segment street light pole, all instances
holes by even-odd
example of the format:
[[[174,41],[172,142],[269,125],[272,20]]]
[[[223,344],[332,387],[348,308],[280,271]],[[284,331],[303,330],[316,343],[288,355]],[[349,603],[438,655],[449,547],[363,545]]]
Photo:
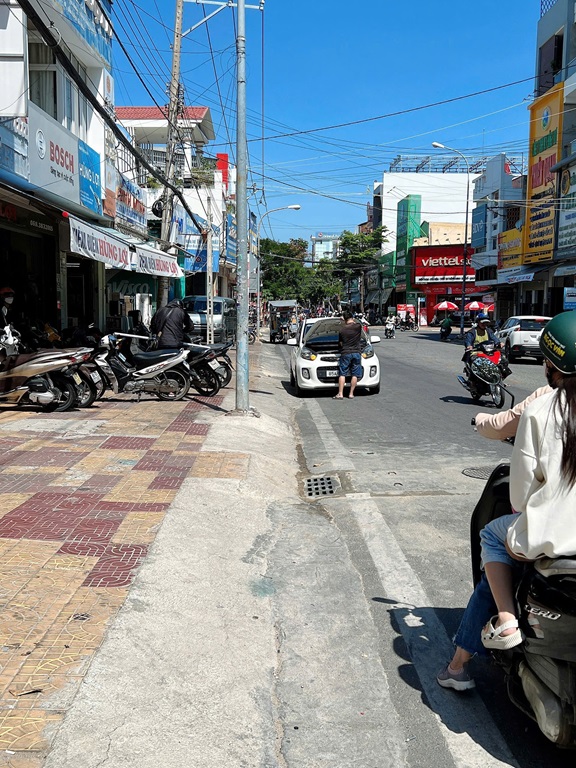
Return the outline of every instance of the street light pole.
[[[468,258],[468,238],[469,216],[470,179],[470,168],[468,159],[461,151],[444,145],[438,142],[433,142],[432,146],[437,149],[444,149],[455,153],[462,157],[466,165],[467,169],[466,203],[465,220],[464,249],[463,277],[462,278],[462,296],[460,326],[460,338],[464,339],[464,309],[466,301],[467,262]]]
[[[298,204],[292,204],[294,205],[283,206],[264,212],[260,218],[257,229],[257,251],[258,255],[257,272],[257,308],[256,331],[256,339],[260,341],[260,333],[261,293],[261,286],[260,282],[261,276],[261,264],[260,241],[261,226],[264,218],[275,212],[283,210],[300,210],[301,206]]]

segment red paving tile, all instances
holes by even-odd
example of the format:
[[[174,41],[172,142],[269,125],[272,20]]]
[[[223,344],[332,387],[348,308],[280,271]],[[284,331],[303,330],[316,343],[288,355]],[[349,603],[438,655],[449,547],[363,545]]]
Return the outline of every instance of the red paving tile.
[[[103,449],[130,449],[139,450],[149,448],[155,442],[156,438],[116,437],[109,437],[100,447]]]
[[[83,583],[84,587],[122,587],[131,584],[132,573],[140,564],[146,555],[148,550],[147,545],[122,545],[114,544],[109,545]]]

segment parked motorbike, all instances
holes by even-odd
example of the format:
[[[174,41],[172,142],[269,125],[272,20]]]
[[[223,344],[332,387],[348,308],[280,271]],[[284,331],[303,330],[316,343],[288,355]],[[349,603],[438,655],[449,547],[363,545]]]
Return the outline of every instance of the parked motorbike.
[[[576,633],[576,557],[563,557],[555,559],[545,558],[524,565],[515,585],[516,602],[520,629],[525,637],[525,642],[507,651],[492,651],[495,661],[505,670],[508,695],[513,704],[535,721],[543,734],[558,747],[576,748],[576,647],[574,640]],[[510,464],[502,464],[493,471],[472,516],[471,525],[471,546],[473,577],[476,585],[481,576],[480,561],[480,531],[491,520],[510,512],[509,489]]]
[[[12,404],[25,404],[29,403],[39,405],[46,411],[65,412],[77,405],[78,395],[77,386],[81,384],[81,378],[78,372],[79,365],[89,358],[91,349],[52,349],[29,353],[19,352],[19,334],[8,325],[3,330],[0,336],[0,401]]]
[[[220,377],[225,375],[225,371],[223,367],[217,359],[217,356],[212,346],[202,345],[192,342],[183,344],[184,349],[188,352],[188,363],[190,371],[191,383],[198,393],[204,396],[209,397],[215,396],[219,391],[222,385]],[[229,345],[212,345],[217,346],[229,347]]]
[[[112,389],[113,393],[155,394],[160,400],[180,400],[188,393],[190,385],[190,369],[187,362],[188,350],[161,350],[132,354],[129,349],[129,340],[133,337],[128,334],[108,334],[101,338],[97,352],[92,358],[106,386]]]
[[[494,343],[482,343],[470,355],[469,361],[465,365],[464,374],[457,377],[462,386],[470,392],[473,401],[477,402],[484,396],[490,396],[496,408],[502,408],[505,401],[505,392],[512,396],[503,381],[511,372],[507,360],[502,354],[500,350],[495,347]]]
[[[218,363],[218,368],[211,366],[219,378],[221,387],[225,387],[230,383],[234,368],[231,360],[227,353],[233,346],[235,342],[219,343],[208,345],[202,344],[201,338],[194,338],[191,343],[196,347],[204,347],[213,351]]]

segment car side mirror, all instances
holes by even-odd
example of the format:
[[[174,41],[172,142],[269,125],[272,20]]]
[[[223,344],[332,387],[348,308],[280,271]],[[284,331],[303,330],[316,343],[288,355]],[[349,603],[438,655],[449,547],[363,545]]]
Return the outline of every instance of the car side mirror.
[[[370,338],[370,343],[377,343],[381,341],[381,337],[377,335],[371,335]]]
[[[289,338],[286,343],[290,346],[297,346],[297,342],[296,338]]]

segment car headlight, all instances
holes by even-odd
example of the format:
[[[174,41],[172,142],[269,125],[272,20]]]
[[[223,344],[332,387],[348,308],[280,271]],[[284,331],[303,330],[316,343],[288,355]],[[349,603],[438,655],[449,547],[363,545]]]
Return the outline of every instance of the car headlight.
[[[372,346],[371,345],[367,345],[362,353],[362,356],[365,360],[374,356],[374,350]]]
[[[312,361],[316,359],[318,357],[317,356],[313,351],[306,347],[303,347],[301,351],[300,355],[303,359]]]

